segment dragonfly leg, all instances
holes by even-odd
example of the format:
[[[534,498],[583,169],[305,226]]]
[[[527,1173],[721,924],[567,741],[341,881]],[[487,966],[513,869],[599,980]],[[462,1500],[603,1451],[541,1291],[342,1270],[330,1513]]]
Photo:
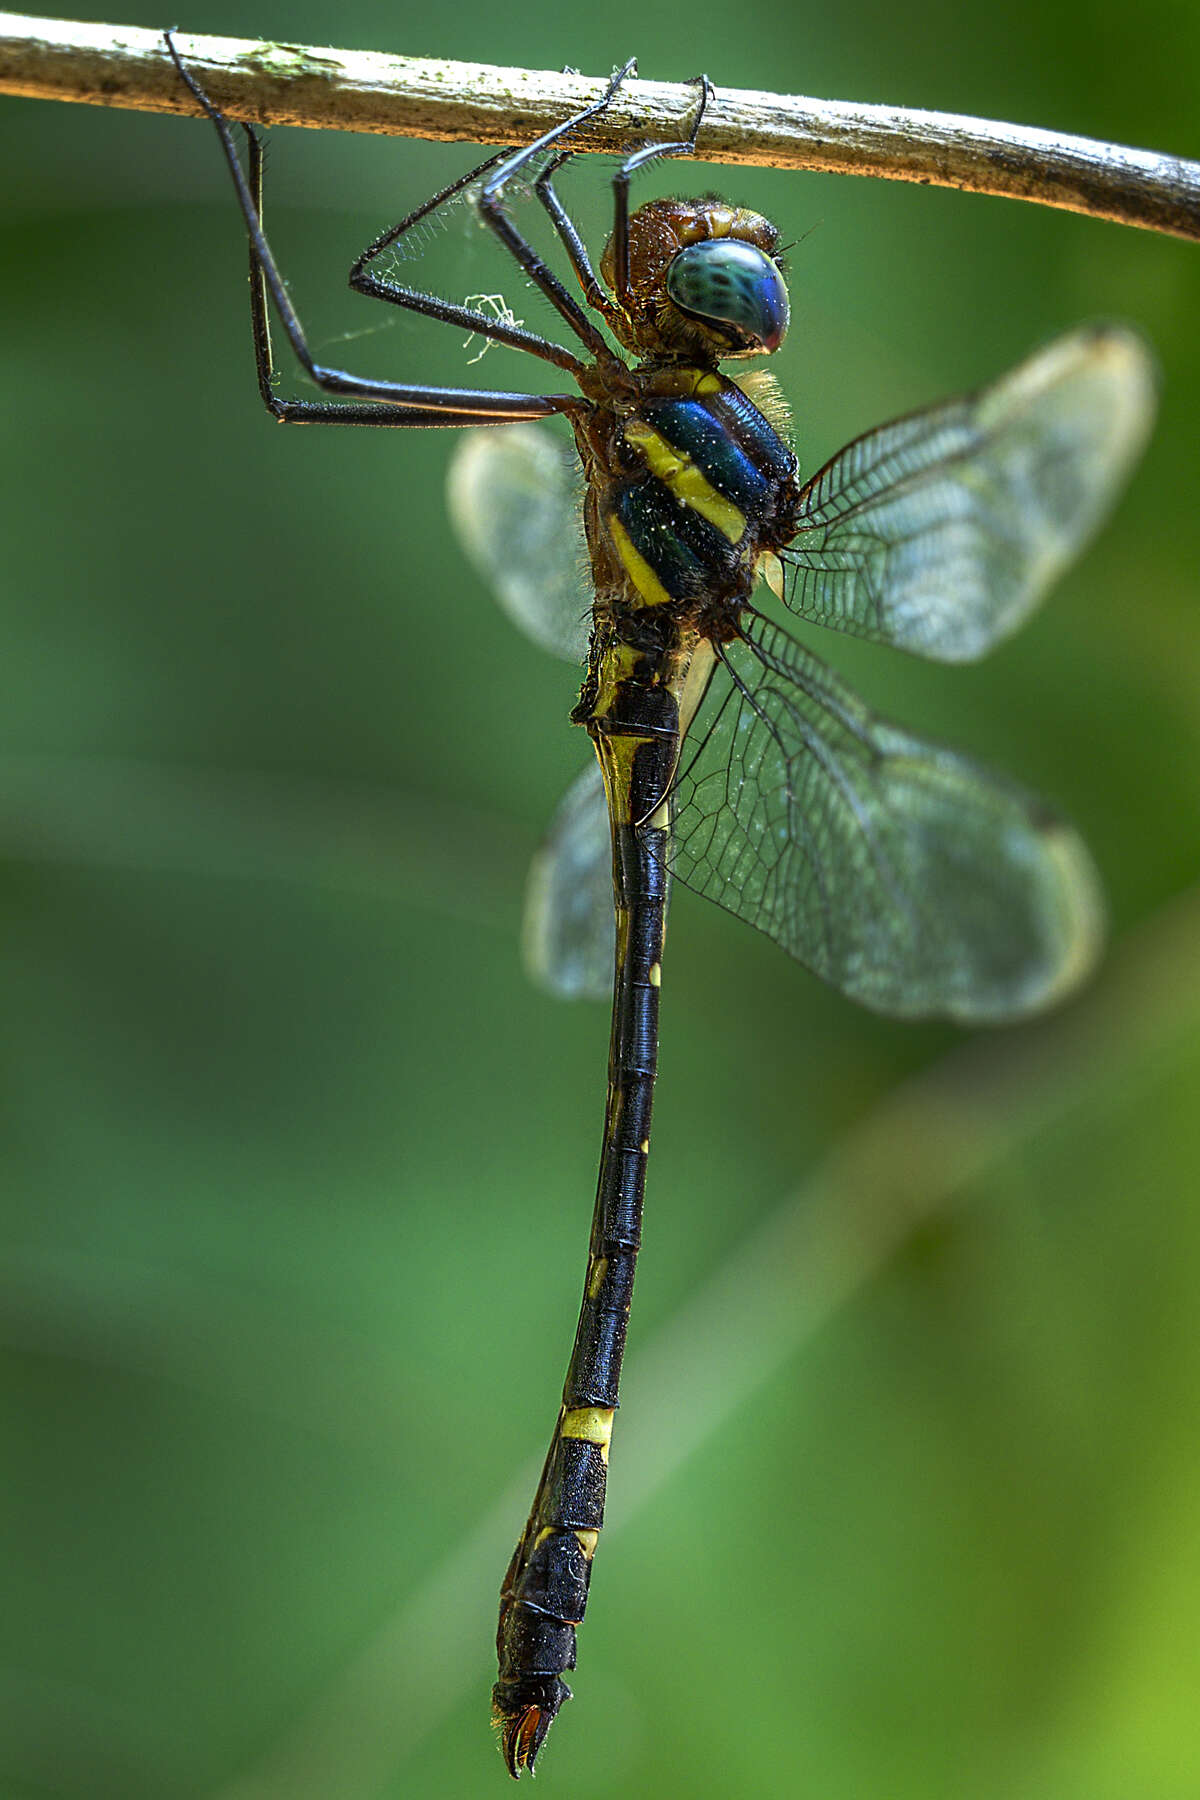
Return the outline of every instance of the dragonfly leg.
[[[163,37],[179,75],[215,128],[243,214],[250,249],[252,322],[260,393],[268,410],[281,422],[416,426],[484,424],[537,418],[580,408],[578,395],[537,395],[427,386],[366,378],[316,362],[262,227],[262,140],[252,126],[244,127],[248,149],[248,172],[243,170],[229,123],[183,64],[169,32]],[[276,396],[268,319],[268,297],[276,312],[299,363],[318,388],[367,405],[280,399]]]
[[[552,183],[553,176],[577,152],[568,148],[555,157],[541,172],[534,183],[534,191],[549,216],[562,243],[589,305],[611,324],[617,311],[594,271],[587,249],[577,228],[559,199]]]
[[[610,361],[613,354],[598,327],[513,224],[503,207],[503,191],[508,182],[520,175],[545,152],[607,109],[623,81],[636,71],[636,61],[632,59],[612,76],[603,95],[564,123],[551,129],[530,145],[511,153],[485,180],[477,200],[481,216],[569,326],[598,360]],[[578,274],[573,247],[583,248],[572,225],[569,237],[562,238]],[[546,173],[551,173],[566,159],[560,156],[552,160]],[[558,229],[563,236],[557,214],[547,206]],[[585,292],[593,305],[597,304],[584,282]]]
[[[544,337],[508,321],[386,279],[368,267],[387,249],[436,209],[452,199],[502,161],[515,153],[507,150],[496,153],[448,185],[379,236],[356,259],[349,276],[350,287],[364,295],[394,304],[540,357],[576,375],[584,366],[575,355]]]
[[[715,97],[715,89],[706,74],[693,78],[700,89],[700,96],[692,126],[687,138],[673,143],[650,146],[631,154],[613,176],[614,223],[613,228],[614,286],[618,303],[624,308],[629,305],[628,198],[632,176],[642,167],[660,157],[694,155],[700,129],[709,101]]]

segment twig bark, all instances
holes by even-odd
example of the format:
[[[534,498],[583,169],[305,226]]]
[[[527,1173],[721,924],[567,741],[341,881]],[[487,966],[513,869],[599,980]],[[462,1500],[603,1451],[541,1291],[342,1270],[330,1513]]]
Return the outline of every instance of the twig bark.
[[[1190,239],[1200,239],[1200,162],[1027,127],[954,115],[719,88],[700,135],[699,159],[884,177],[1023,199]],[[216,102],[234,119],[500,145],[526,143],[597,95],[598,81],[574,75],[178,33],[178,46]],[[194,104],[179,82],[157,31],[0,13],[0,92],[152,111],[192,113]],[[581,136],[579,148],[611,152],[640,141],[673,139],[695,103],[695,85],[629,81],[599,125]]]

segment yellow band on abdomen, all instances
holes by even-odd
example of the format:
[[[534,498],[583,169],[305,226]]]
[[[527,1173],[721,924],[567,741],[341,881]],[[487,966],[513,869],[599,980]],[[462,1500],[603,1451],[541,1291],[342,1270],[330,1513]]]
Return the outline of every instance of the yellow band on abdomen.
[[[564,1411],[559,1430],[560,1437],[581,1440],[594,1444],[600,1448],[602,1459],[607,1461],[614,1414],[614,1408],[585,1407]]]

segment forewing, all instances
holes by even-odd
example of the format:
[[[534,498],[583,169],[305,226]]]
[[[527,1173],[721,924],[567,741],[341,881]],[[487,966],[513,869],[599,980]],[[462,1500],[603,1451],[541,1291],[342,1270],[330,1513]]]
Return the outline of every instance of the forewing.
[[[546,991],[563,998],[608,998],[612,991],[615,954],[615,924],[610,837],[606,799],[599,765],[594,757],[566,793],[531,864],[526,890],[522,940],[523,959],[531,980]]]
[[[820,624],[946,662],[973,660],[1017,628],[1102,522],[1149,436],[1155,408],[1155,368],[1141,340],[1126,328],[1090,326],[1061,337],[982,392],[900,419],[854,441],[830,461],[804,489],[801,530],[782,557],[783,571],[767,563],[771,583],[794,613]]]
[[[451,460],[446,484],[449,514],[469,559],[512,620],[541,648],[578,663],[586,656],[591,602],[587,555],[580,510],[581,480],[577,461],[553,432],[529,423],[462,431]]]
[[[760,929],[816,973],[875,1010],[905,1017],[944,1015],[964,1022],[1002,1021],[1051,1004],[1087,970],[1098,948],[1103,910],[1093,865],[1078,835],[1035,797],[964,759],[872,716],[844,685],[775,624],[750,613],[743,636],[723,651],[733,684],[708,721],[698,722],[699,748],[678,782],[671,866],[682,882]]]

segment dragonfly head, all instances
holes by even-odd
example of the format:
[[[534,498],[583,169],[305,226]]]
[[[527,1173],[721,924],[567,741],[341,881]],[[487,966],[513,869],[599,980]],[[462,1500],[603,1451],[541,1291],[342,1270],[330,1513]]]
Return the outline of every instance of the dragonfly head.
[[[638,209],[629,220],[629,295],[627,347],[644,356],[683,355],[711,362],[772,352],[782,343],[789,321],[788,293],[782,272],[772,257],[780,236],[775,226],[762,216],[713,198],[696,200],[656,200]],[[611,240],[601,261],[604,277],[612,287],[616,269]]]

